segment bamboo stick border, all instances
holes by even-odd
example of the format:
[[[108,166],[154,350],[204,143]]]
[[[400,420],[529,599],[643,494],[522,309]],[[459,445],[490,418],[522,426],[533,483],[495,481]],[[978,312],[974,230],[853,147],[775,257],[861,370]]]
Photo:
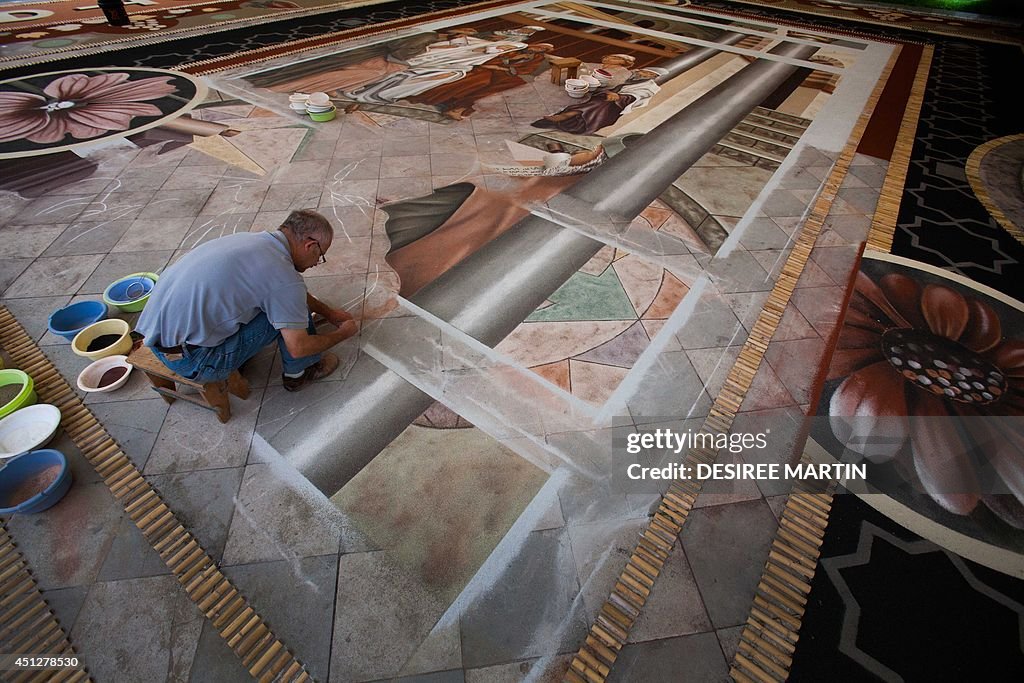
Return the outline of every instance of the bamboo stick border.
[[[910,162],[934,51],[934,46],[929,45],[924,47],[891,157],[867,239],[867,248],[887,253],[891,251],[907,174]]]
[[[5,653],[55,657],[78,657],[67,635],[50,609],[30,572],[29,566],[14,542],[4,522],[0,519],[0,642]],[[4,678],[12,683],[40,683],[47,681],[78,683],[91,680],[79,659],[79,666],[53,670],[17,670],[4,672]]]
[[[700,482],[696,480],[678,480],[671,484],[628,559],[613,588],[563,677],[563,683],[604,683],[622,648],[627,643],[629,632],[644,606],[700,491]],[[899,55],[900,49],[895,49],[867,101],[845,145],[822,188],[788,258],[701,429],[703,433],[727,434],[752,383],[770,342],[779,324],[856,152],[858,146]],[[718,456],[712,448],[691,449],[685,458],[684,467],[696,468],[697,464],[712,464]],[[810,500],[810,505],[823,509],[821,498]],[[772,553],[784,552],[773,547]]]
[[[210,621],[253,677],[261,681],[285,681],[300,683],[313,680],[302,664],[282,642],[223,573],[197,540],[183,525],[103,426],[67,383],[6,307],[0,305],[0,343],[20,369],[33,377],[36,391],[41,401],[54,405],[61,410],[63,428],[103,480],[203,614]]]
[[[1014,142],[1024,140],[1024,134],[1017,134],[991,140],[981,145],[972,152],[967,161],[965,171],[972,190],[983,206],[1004,230],[1020,243],[1024,244],[1024,226],[1018,226],[1005,214],[995,201],[993,201],[981,176],[981,162],[988,153],[1003,145]]]

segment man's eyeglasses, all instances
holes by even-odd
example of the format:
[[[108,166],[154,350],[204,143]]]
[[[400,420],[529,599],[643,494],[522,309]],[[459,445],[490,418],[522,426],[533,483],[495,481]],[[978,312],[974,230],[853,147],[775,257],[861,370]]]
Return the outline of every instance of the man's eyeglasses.
[[[321,265],[326,263],[326,258],[323,250],[318,240],[312,239],[317,246],[320,253],[320,257],[316,265]]]

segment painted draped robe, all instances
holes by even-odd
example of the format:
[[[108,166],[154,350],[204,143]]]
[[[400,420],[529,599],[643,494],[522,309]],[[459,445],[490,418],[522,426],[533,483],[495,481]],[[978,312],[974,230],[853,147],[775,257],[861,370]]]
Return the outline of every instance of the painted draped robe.
[[[416,96],[407,98],[410,102],[440,107],[445,110],[461,108],[469,110],[480,99],[522,86],[526,82],[523,77],[534,73],[546,64],[545,53],[525,51],[507,55],[501,55],[473,68],[466,76],[454,82],[434,87]]]
[[[554,129],[577,135],[594,135],[598,131],[617,122],[621,116],[648,105],[651,99],[661,88],[652,80],[644,79],[630,82],[611,90],[599,90],[579,103],[570,105],[553,115],[535,121],[530,125],[537,128]],[[609,99],[606,95],[610,92],[618,95],[618,99]]]
[[[491,60],[496,56],[486,51],[489,47],[503,53],[525,49],[526,45],[521,43],[490,41],[469,37],[464,45],[452,46],[450,41],[432,44],[424,54],[413,57],[408,60],[410,68],[394,73],[356,89],[345,92],[347,98],[360,102],[380,104],[388,104],[406,100],[433,88],[462,79],[476,66]]]

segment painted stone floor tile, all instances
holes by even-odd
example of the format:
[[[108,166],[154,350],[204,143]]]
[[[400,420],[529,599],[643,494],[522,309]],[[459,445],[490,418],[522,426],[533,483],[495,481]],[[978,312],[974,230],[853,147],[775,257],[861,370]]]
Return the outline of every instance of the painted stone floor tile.
[[[376,546],[385,550],[390,560],[401,566],[430,592],[451,603],[489,555],[545,481],[548,475],[476,428],[464,422],[440,420],[424,425],[414,423],[331,499]],[[425,505],[431,509],[430,516],[420,513]]]
[[[689,288],[669,271],[620,250],[607,247],[600,251],[518,327],[497,346],[496,350],[531,368],[570,360],[570,393],[598,406],[604,404],[652,341],[640,320],[665,322],[685,296]]]
[[[744,623],[762,568],[758,561],[765,557],[776,528],[775,518],[763,499],[702,508],[692,512],[688,525],[692,525],[681,542],[704,600],[705,607],[712,623],[717,628],[734,626]]]
[[[93,584],[87,595],[70,634],[92,675],[104,680],[130,679],[135,680],[186,680],[189,673],[204,620],[181,589],[176,579],[169,575]]]
[[[117,530],[117,523],[121,515],[120,507],[102,482],[72,486],[65,498],[49,510],[48,516],[14,516],[7,522],[12,535],[18,539],[19,547],[34,569],[33,573],[41,589],[52,589],[91,584],[97,577]]]
[[[331,643],[333,596],[338,576],[338,557],[333,555],[297,559],[293,561],[282,560],[227,568],[226,572],[234,584],[251,599],[254,607],[274,628],[275,634],[286,641],[316,680],[327,681]],[[250,674],[228,647],[217,631],[207,622],[203,626],[193,664],[191,680],[217,682],[252,680]],[[279,588],[286,585],[295,587],[286,591]]]
[[[673,680],[683,682],[693,682],[728,679],[728,666],[718,640],[712,632],[627,645],[623,650],[620,659],[608,680],[618,682],[641,680]]]

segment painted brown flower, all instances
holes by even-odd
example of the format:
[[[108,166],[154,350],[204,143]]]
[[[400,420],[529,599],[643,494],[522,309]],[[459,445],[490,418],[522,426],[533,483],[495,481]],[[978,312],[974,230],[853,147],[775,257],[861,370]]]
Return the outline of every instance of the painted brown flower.
[[[1007,523],[1024,529],[1024,433],[1014,428],[1018,420],[996,419],[979,420],[957,419],[1002,416],[1024,416],[1024,340],[1004,338],[999,314],[985,302],[941,284],[924,284],[904,274],[890,273],[875,281],[861,271],[858,277],[830,371],[829,379],[845,378],[829,400],[834,432],[842,439],[850,436],[851,427],[862,434],[872,432],[888,437],[887,444],[847,442],[847,446],[878,463],[909,454],[914,473],[928,495],[945,509],[959,515],[969,515],[981,502]],[[987,494],[981,491],[979,472],[970,450],[984,443],[984,458],[1011,494]],[[950,419],[906,419],[910,417],[954,418]]]
[[[129,81],[129,73],[112,72],[97,75],[71,74],[55,79],[44,88],[42,95],[27,92],[5,91],[0,93],[0,143],[23,139],[40,144],[60,143],[68,135],[77,140],[88,140],[113,131],[127,130],[134,116],[159,116],[163,113],[157,106],[144,102],[172,94],[177,90],[169,81],[171,76],[153,77]]]

